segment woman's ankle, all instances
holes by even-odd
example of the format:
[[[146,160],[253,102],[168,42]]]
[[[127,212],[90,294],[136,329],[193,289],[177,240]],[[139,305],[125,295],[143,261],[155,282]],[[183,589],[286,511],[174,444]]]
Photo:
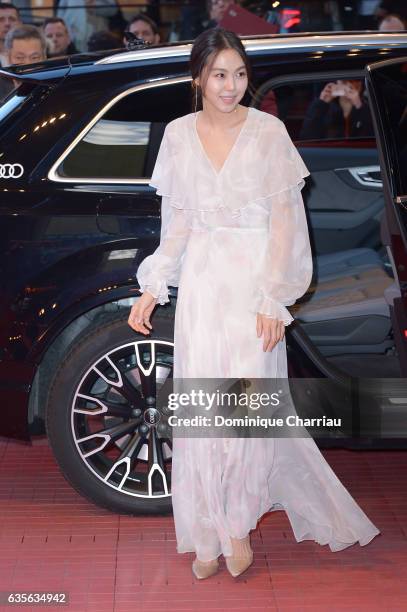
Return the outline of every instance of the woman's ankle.
[[[236,558],[246,558],[250,557],[253,553],[250,544],[250,533],[245,538],[239,539],[231,537],[232,552],[232,556]]]
[[[217,558],[207,561],[203,561],[199,559],[197,555],[195,559],[197,563],[204,565],[208,565],[208,566],[213,564],[218,563],[218,559]]]

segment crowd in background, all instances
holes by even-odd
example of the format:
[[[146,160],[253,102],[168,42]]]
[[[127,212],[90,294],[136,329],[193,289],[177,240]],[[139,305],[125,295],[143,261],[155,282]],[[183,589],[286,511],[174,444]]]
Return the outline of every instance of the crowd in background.
[[[149,44],[156,44],[163,41],[192,40],[204,30],[219,25],[232,0],[212,0],[177,3],[177,18],[169,22],[162,19],[159,0],[150,0],[137,7],[141,10],[126,21],[122,9],[115,0],[59,0],[54,16],[45,18],[40,24],[27,0],[15,0],[14,4],[0,1],[0,61],[2,66],[27,64],[76,53],[131,47],[138,38]],[[236,2],[264,19],[277,25],[280,32],[317,31],[356,29],[371,29],[383,31],[402,31],[407,29],[407,0],[354,0],[354,20],[352,24],[346,23],[346,16],[341,13],[342,4],[336,0],[305,0],[297,2],[245,1],[241,0]],[[284,10],[291,6],[304,7],[300,19],[284,22]]]

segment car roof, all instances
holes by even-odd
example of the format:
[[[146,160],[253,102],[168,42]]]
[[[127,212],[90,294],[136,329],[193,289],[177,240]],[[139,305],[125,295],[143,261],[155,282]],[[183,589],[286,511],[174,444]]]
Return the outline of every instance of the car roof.
[[[66,74],[70,69],[91,66],[140,62],[148,62],[155,59],[163,59],[185,60],[189,57],[194,41],[185,41],[165,42],[154,45],[143,45],[135,50],[128,51],[121,48],[114,50],[106,50],[97,52],[76,54],[35,64],[1,69],[0,73],[5,76],[17,75],[24,80],[44,80]],[[302,33],[240,36],[247,53],[277,50],[315,50],[319,52],[338,49],[369,48],[375,49],[382,48],[384,53],[387,47],[407,47],[407,32],[350,31],[336,31],[334,32],[308,32]]]
[[[276,49],[291,49],[337,48],[346,48],[364,46],[376,48],[382,45],[399,45],[403,46],[407,44],[407,32],[383,32],[373,31],[347,32],[310,32],[304,33],[240,36],[247,52],[251,52]],[[97,64],[141,61],[146,60],[163,58],[189,56],[194,41],[184,41],[172,43],[164,43],[132,51],[123,51],[108,55],[97,60]]]

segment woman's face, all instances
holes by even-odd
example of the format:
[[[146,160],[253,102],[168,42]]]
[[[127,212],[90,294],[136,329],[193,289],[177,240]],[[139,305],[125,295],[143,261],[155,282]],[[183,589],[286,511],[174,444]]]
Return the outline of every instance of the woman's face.
[[[244,95],[248,85],[248,77],[246,68],[243,60],[237,51],[233,49],[227,49],[218,53],[213,62],[209,58],[209,63],[213,65],[205,67],[203,71],[203,105],[207,104],[214,107],[222,112],[228,112],[233,111]],[[201,84],[199,78],[197,83]]]
[[[355,89],[360,93],[361,93],[362,89],[362,82],[359,80],[344,80],[343,82],[344,84],[349,86],[349,85]]]

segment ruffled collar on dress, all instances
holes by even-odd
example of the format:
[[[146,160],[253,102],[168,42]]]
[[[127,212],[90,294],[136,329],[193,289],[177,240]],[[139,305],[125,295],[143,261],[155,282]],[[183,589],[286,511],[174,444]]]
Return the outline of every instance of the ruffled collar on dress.
[[[309,172],[288,134],[283,122],[276,117],[253,107],[249,107],[247,118],[220,172],[215,171],[203,148],[196,129],[196,113],[190,113],[172,121],[167,125],[154,170],[150,185],[157,188],[157,194],[168,196],[173,207],[199,211],[217,211],[221,208],[228,208],[234,215],[240,215],[241,210],[255,202],[268,206],[270,196],[296,185],[303,185],[303,179]]]

